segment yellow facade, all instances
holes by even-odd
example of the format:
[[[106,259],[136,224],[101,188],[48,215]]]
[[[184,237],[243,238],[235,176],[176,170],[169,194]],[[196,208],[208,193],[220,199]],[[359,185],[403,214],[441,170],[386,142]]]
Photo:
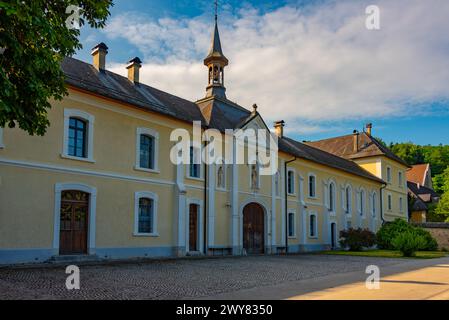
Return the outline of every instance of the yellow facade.
[[[408,206],[406,174],[407,167],[403,164],[383,156],[378,156],[376,157],[371,157],[354,160],[358,165],[385,181],[386,185],[382,192],[383,201],[382,202],[385,221],[392,221],[398,218],[408,220]]]
[[[70,89],[70,96],[59,102],[54,102],[49,114],[50,126],[45,137],[33,137],[18,129],[3,129],[3,147],[0,151],[0,263],[43,261],[58,255],[58,191],[80,187],[91,193],[91,201],[95,201],[95,221],[89,221],[88,254],[106,258],[189,255],[187,221],[189,203],[199,204],[198,251],[203,254],[241,254],[243,243],[243,208],[250,203],[258,203],[264,208],[264,253],[284,252],[287,241],[289,252],[317,250],[338,246],[338,232],[348,227],[364,227],[376,230],[381,225],[379,196],[375,198],[376,213],[370,213],[370,194],[379,194],[381,183],[309,161],[298,159],[287,166],[294,171],[295,193],[288,196],[287,213],[294,213],[294,232],[290,236],[287,226],[288,218],[285,209],[285,190],[284,163],[292,158],[290,154],[279,153],[279,180],[276,194],[274,176],[261,176],[259,190],[252,190],[249,165],[226,165],[225,188],[210,185],[205,191],[204,165],[201,165],[201,177],[197,179],[188,178],[186,165],[182,170],[170,162],[170,150],[176,144],[169,139],[173,129],[182,128],[192,132],[192,124]],[[88,161],[71,159],[64,156],[64,119],[66,110],[78,110],[94,117],[92,158]],[[136,235],[134,231],[135,215],[135,194],[147,192],[157,195],[157,234],[149,236]],[[136,133],[139,128],[147,128],[158,132],[157,170],[149,172],[136,169]],[[357,210],[357,192],[361,187],[365,190],[366,199],[363,217]],[[343,189],[351,185],[351,212],[345,213],[343,201]],[[330,182],[335,184],[335,212],[329,212],[328,195]],[[312,174],[316,176],[316,198],[308,197],[308,177]],[[316,235],[310,235],[310,214],[316,214]],[[215,175],[215,169],[207,166],[208,175]],[[336,228],[331,239],[333,222]]]

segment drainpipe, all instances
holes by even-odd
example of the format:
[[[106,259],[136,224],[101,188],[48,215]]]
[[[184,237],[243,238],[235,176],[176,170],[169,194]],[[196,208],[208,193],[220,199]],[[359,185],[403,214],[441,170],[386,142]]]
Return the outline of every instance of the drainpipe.
[[[285,208],[285,236],[286,250],[286,254],[288,254],[288,185],[287,166],[288,164],[293,162],[297,160],[297,158],[295,155],[294,159],[285,162],[284,165],[284,170],[285,188],[284,192],[285,200],[285,204],[284,202]]]
[[[207,223],[208,211],[209,209],[207,203],[207,194],[208,176],[207,172],[208,170],[208,166],[205,162],[204,165],[204,217],[203,222],[204,220],[203,227],[203,234],[204,254],[206,255],[208,254],[207,249],[207,240],[208,242],[207,235]]]
[[[386,221],[385,220],[383,214],[383,195],[382,190],[386,188],[387,184],[383,183],[382,187],[380,189],[380,214],[382,222],[382,225],[384,225]]]

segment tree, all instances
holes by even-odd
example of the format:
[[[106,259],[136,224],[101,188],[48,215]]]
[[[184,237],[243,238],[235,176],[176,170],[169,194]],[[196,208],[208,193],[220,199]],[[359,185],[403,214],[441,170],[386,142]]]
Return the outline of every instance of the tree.
[[[51,107],[49,99],[61,100],[67,93],[60,64],[64,56],[70,56],[82,47],[78,38],[81,32],[67,24],[79,8],[80,18],[76,20],[80,27],[86,22],[93,28],[103,28],[107,18],[110,14],[109,9],[112,5],[112,0],[60,0],[56,1],[42,0],[25,1],[19,0],[10,0],[6,2],[0,0],[0,57],[0,127],[13,127],[17,125],[31,135],[44,135],[49,124],[47,117],[47,110]]]
[[[441,190],[443,192],[439,202],[438,203],[437,207],[435,209],[435,214],[442,216],[443,216],[448,220],[445,220],[449,222],[449,167],[448,167],[441,176],[443,183]]]

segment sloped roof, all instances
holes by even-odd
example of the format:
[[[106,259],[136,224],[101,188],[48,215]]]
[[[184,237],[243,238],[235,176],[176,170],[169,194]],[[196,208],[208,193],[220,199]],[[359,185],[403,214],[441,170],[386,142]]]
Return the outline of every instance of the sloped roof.
[[[141,83],[137,85],[128,80],[128,78],[106,70],[99,72],[92,65],[73,58],[68,57],[63,60],[61,65],[66,77],[66,83],[75,87],[129,104],[136,106],[145,110],[156,112],[182,120],[190,122],[195,121],[200,121],[204,124],[205,122],[202,114],[195,103],[167,93]]]
[[[430,202],[435,198],[439,198],[440,196],[432,189],[425,186],[421,184],[419,184],[409,181],[407,181],[407,185],[409,192],[410,192],[414,195],[421,198],[424,202]]]
[[[419,165],[414,165],[406,172],[407,180],[418,184],[423,185],[425,184],[426,175],[429,167],[429,164],[417,164]]]
[[[253,113],[239,105],[225,98],[211,97],[200,100],[195,103],[178,97],[144,84],[134,84],[125,77],[106,70],[99,72],[92,65],[73,58],[65,58],[61,65],[66,77],[66,83],[80,89],[138,107],[144,110],[155,112],[188,122],[201,121],[203,126],[220,130],[240,128],[257,116],[257,112]],[[385,182],[351,161],[286,137],[279,139],[279,150],[297,157],[318,163],[381,183]]]
[[[350,159],[355,159],[382,155],[387,157],[408,167],[410,166],[403,160],[397,156],[388,148],[375,139],[374,137],[370,136],[364,132],[358,134],[358,145],[359,147],[357,151],[354,150],[354,142],[353,134],[326,139],[315,141],[305,142],[309,145],[338,156]]]
[[[374,175],[362,168],[354,162],[329,153],[311,146],[286,137],[279,139],[279,150],[293,155],[297,157],[318,163],[353,174],[381,183],[385,183],[383,180]]]

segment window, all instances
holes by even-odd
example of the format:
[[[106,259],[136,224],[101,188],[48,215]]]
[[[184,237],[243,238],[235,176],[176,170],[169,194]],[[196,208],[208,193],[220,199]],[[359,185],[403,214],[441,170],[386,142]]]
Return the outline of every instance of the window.
[[[135,217],[134,236],[158,236],[156,229],[157,223],[157,204],[158,200],[157,196],[153,193],[149,192],[137,192],[135,195]]]
[[[86,140],[87,132],[87,126],[86,121],[80,119],[74,118],[70,118],[69,123],[69,131],[68,154],[70,156],[77,157],[86,158],[87,154],[87,149],[86,151],[87,144]]]
[[[61,157],[77,160],[92,162],[94,162],[93,157],[93,131],[94,117],[87,113],[79,110],[69,109],[64,109],[64,130],[63,151]]]
[[[189,177],[192,178],[199,178],[201,177],[200,168],[199,153],[199,149],[192,146],[190,148],[190,158],[189,173]]]
[[[401,187],[402,189],[403,185],[403,174],[404,173],[400,172],[398,174],[398,183],[399,187]]]
[[[334,212],[335,212],[336,194],[336,188],[334,183],[332,181],[329,185],[329,211]]]
[[[316,214],[311,214],[309,217],[309,236],[313,238],[316,237],[317,237],[317,227]]]
[[[376,213],[377,209],[377,194],[374,192],[372,195],[372,217],[375,218],[376,218],[377,212]]]
[[[4,128],[0,127],[0,149],[4,148],[3,139],[3,129]]]
[[[295,192],[295,173],[293,170],[289,170],[287,174],[287,192],[289,195],[293,195]]]
[[[295,237],[295,216],[294,212],[290,212],[288,215],[288,237],[292,238]]]
[[[226,169],[224,164],[223,163],[219,163],[216,167],[217,172],[216,183],[218,189],[225,189],[226,187]]]
[[[361,190],[360,193],[359,205],[360,205],[359,209],[361,217],[362,215],[363,217],[365,213],[366,201],[366,194],[364,190]]]
[[[352,204],[351,203],[351,189],[348,185],[345,190],[345,210],[348,215],[350,213]]]
[[[145,135],[141,135],[140,138],[140,167],[143,168],[150,169],[154,169],[154,138],[150,136]]]
[[[401,197],[399,197],[399,208],[400,212],[403,212],[403,198]]]
[[[390,212],[392,209],[392,196],[390,193],[387,198],[387,207]]]
[[[391,179],[392,177],[391,172],[391,170],[392,172],[391,167],[387,167],[387,182],[390,183],[391,183]]]
[[[316,179],[315,175],[309,175],[309,197],[314,198],[316,197]]]
[[[154,130],[147,128],[137,128],[136,141],[136,162],[135,169],[138,170],[153,172],[158,172],[158,154],[159,134]]]

